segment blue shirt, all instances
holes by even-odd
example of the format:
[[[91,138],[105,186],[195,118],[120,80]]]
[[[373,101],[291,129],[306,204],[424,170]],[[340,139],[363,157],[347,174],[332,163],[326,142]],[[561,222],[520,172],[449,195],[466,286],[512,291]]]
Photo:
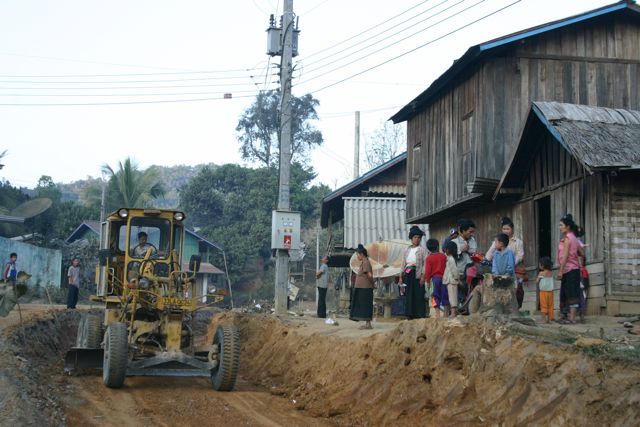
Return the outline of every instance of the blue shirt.
[[[515,276],[515,256],[512,250],[507,247],[501,251],[496,251],[493,257],[492,266],[492,275],[506,275]]]

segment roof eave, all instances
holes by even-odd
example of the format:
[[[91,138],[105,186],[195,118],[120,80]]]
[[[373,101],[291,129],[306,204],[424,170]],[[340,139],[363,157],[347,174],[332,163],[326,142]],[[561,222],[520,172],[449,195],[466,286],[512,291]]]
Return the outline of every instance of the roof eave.
[[[462,57],[461,57],[423,92],[406,105],[390,118],[395,124],[403,122],[409,119],[416,113],[425,108],[429,103],[429,99],[435,96],[460,73],[479,58],[485,56],[488,51],[537,35],[571,25],[600,16],[621,10],[628,9],[640,13],[640,7],[629,2],[623,1],[570,17],[544,24],[516,33],[476,45],[469,48]]]

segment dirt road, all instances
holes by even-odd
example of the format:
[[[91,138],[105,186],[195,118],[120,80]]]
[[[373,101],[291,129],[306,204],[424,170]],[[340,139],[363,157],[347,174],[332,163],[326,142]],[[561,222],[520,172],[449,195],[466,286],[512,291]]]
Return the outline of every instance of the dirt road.
[[[296,403],[271,392],[267,389],[252,385],[240,378],[234,391],[230,393],[216,392],[207,378],[160,378],[146,377],[128,378],[123,389],[113,390],[104,386],[99,372],[76,376],[67,376],[62,373],[62,354],[74,341],[78,313],[69,312],[60,306],[22,305],[21,309],[25,329],[21,328],[19,312],[15,311],[5,318],[0,318],[0,344],[2,364],[0,371],[0,425],[26,424],[84,426],[172,426],[176,425],[195,426],[223,425],[228,426],[330,426],[335,424],[329,420],[314,418],[295,408]],[[23,331],[30,343],[27,347],[21,345]]]
[[[469,319],[456,320],[432,319],[388,323],[376,322],[372,331],[358,330],[357,324],[341,318],[338,326],[325,325],[320,319],[293,317],[278,319],[271,316],[229,313],[216,316],[208,328],[209,335],[220,322],[236,323],[242,335],[241,377],[233,393],[214,392],[208,379],[128,377],[122,390],[104,388],[99,373],[77,376],[62,375],[62,356],[74,342],[80,313],[46,306],[23,305],[24,329],[20,325],[17,311],[0,321],[0,425],[141,426],[322,426],[345,425],[498,425],[556,425],[571,422],[584,425],[630,425],[637,421],[637,404],[640,400],[640,368],[633,364],[589,357],[568,343],[553,346],[511,333],[504,327]],[[615,320],[609,325],[585,325],[581,333],[602,329],[607,334],[622,330]]]

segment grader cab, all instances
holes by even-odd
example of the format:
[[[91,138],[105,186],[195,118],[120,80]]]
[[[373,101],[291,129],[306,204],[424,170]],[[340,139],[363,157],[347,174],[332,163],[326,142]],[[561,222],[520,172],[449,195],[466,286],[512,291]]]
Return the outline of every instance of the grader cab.
[[[211,304],[223,301],[224,294],[196,295],[195,282],[201,259],[196,254],[190,258],[188,271],[181,270],[184,241],[184,213],[175,211],[148,209],[129,209],[123,208],[109,215],[102,225],[101,235],[100,262],[96,272],[97,293],[91,298],[104,304],[104,316],[86,315],[81,318],[76,344],[67,354],[65,360],[65,372],[83,368],[102,368],[104,385],[116,389],[123,385],[126,376],[210,376],[214,390],[229,391],[234,388],[239,362],[239,334],[232,325],[220,325],[210,343],[196,343],[192,323],[194,312],[199,309],[198,300],[205,298]]]

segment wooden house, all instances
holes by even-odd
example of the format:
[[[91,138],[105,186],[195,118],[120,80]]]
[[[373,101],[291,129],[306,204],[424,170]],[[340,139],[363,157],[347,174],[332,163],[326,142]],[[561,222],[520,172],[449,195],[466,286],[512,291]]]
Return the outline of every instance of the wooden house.
[[[621,217],[613,215],[616,203],[626,207],[634,204],[634,193],[622,190],[633,174],[632,165],[608,163],[591,167],[583,153],[568,150],[556,133],[554,114],[576,126],[575,114],[581,114],[592,127],[603,126],[596,117],[608,110],[592,110],[544,103],[552,102],[640,111],[640,8],[632,2],[622,2],[529,29],[472,47],[426,90],[391,118],[397,123],[407,120],[407,222],[428,223],[432,235],[440,240],[455,223],[456,218],[472,218],[477,225],[476,234],[481,251],[486,251],[499,228],[499,219],[508,215],[515,221],[517,235],[525,242],[525,264],[533,276],[540,255],[551,254],[554,259],[558,239],[557,222],[568,211],[586,228],[587,254],[594,281],[590,296],[599,299],[590,309],[593,314],[605,306],[610,313],[638,310],[631,304],[637,299],[640,303],[640,282],[622,280],[620,268],[611,265],[614,239],[613,231],[625,233],[635,226],[631,217],[626,224],[618,224]],[[618,136],[602,134],[596,139],[582,141],[582,147],[590,147],[589,153],[608,158]],[[524,308],[535,309],[535,286],[528,286]],[[550,125],[544,133],[532,134],[535,120],[542,121],[542,115]],[[637,274],[637,262],[630,259],[624,275]],[[518,181],[524,172],[534,174],[528,182]],[[520,145],[537,149],[518,153]],[[615,123],[615,126],[633,127],[633,123]],[[611,215],[605,213],[605,207],[611,208]],[[537,158],[530,163],[534,151]],[[617,224],[606,227],[607,221]]]

